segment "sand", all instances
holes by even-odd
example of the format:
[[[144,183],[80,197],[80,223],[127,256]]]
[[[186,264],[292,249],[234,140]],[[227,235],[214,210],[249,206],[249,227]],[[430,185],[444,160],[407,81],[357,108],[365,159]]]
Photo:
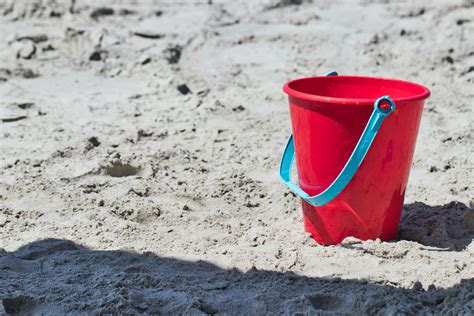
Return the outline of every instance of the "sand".
[[[111,313],[152,314],[406,314],[425,313],[466,315],[474,313],[473,107],[474,87],[474,1],[466,1],[304,1],[248,1],[244,2],[166,1],[33,1],[0,1],[0,314],[88,314]],[[290,130],[287,100],[280,87],[289,79],[322,74],[335,68],[341,74],[393,77],[421,83],[433,90],[423,116],[398,239],[392,242],[345,240],[341,246],[319,246],[304,232],[299,201],[278,180],[279,159]]]

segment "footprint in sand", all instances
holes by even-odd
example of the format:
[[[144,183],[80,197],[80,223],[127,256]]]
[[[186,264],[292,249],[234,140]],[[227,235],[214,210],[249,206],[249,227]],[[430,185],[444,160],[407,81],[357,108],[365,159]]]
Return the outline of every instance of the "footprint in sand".
[[[103,168],[103,169],[106,175],[108,175],[112,177],[125,177],[137,175],[141,170],[141,168],[139,167],[135,167],[127,163],[116,162],[104,167]]]
[[[315,294],[313,295],[307,296],[306,298],[309,302],[316,310],[331,311],[336,310],[342,306],[343,304],[344,306],[345,301],[339,297],[325,294]]]

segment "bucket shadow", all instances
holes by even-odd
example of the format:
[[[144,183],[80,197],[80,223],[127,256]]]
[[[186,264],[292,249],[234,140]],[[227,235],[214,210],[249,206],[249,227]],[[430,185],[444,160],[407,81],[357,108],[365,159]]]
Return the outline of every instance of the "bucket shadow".
[[[53,314],[222,314],[230,315],[277,314],[434,314],[448,310],[454,314],[468,313],[473,304],[471,296],[474,289],[474,279],[467,279],[451,288],[439,289],[432,287],[426,291],[419,284],[411,289],[398,288],[383,284],[369,283],[363,280],[346,280],[335,278],[321,278],[300,276],[290,272],[281,272],[252,269],[246,272],[233,269],[224,269],[204,261],[193,262],[161,257],[151,253],[140,254],[126,251],[97,251],[88,249],[67,240],[49,239],[30,243],[13,252],[0,251],[0,312],[12,315]]]
[[[447,250],[462,251],[471,243],[474,237],[474,211],[462,203],[454,201],[444,205],[431,206],[420,202],[405,205],[400,224],[399,239],[404,240],[414,241],[427,246],[442,248]]]

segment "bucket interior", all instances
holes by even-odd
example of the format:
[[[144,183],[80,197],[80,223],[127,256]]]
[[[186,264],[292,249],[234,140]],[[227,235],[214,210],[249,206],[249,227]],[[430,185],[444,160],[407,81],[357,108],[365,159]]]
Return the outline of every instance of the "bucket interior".
[[[329,76],[327,77],[317,77],[298,79],[291,81],[284,86],[284,91],[291,96],[318,101],[340,103],[372,103],[378,98],[385,95],[389,95],[394,101],[403,101],[424,99],[429,96],[430,92],[427,88],[421,85],[401,80],[368,77],[346,76]]]

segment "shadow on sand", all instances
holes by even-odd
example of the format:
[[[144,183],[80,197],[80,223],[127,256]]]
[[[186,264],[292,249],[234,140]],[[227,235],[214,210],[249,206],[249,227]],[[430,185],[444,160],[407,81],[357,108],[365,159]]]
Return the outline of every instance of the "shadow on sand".
[[[405,205],[400,224],[399,239],[413,241],[417,242],[426,246],[430,246],[452,251],[462,251],[471,243],[474,237],[474,211],[462,203],[454,201],[444,205],[431,206],[420,202]]]
[[[434,313],[469,314],[474,309],[474,279],[463,280],[460,284],[448,289],[431,288],[426,291],[419,286],[412,289],[402,289],[383,284],[370,283],[359,280],[348,280],[304,277],[290,272],[278,272],[252,269],[244,273],[235,269],[226,270],[204,261],[191,262],[157,256],[151,253],[140,254],[126,251],[93,251],[67,240],[48,239],[30,243],[13,252],[0,252],[0,312],[15,315],[42,314],[198,314],[311,314],[429,314]]]

